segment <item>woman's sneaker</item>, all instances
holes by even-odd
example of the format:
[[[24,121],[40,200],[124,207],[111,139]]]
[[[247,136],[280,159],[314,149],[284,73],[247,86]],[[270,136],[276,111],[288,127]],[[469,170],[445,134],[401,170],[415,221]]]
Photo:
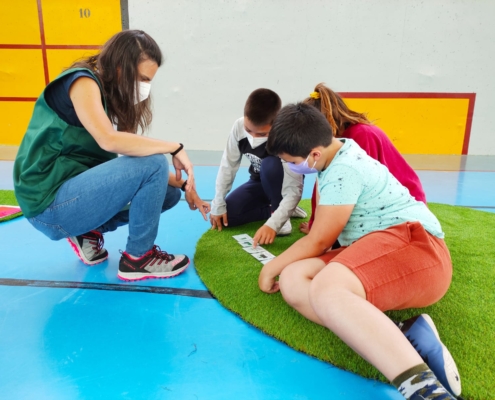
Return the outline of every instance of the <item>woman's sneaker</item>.
[[[455,362],[452,356],[446,347],[441,341],[437,330],[430,316],[426,314],[421,314],[398,324],[399,327],[440,382],[446,389],[456,397],[460,395],[461,391],[461,382],[459,373]]]
[[[74,251],[81,261],[88,265],[94,265],[105,261],[108,257],[108,252],[103,248],[104,242],[102,234],[96,231],[91,231],[82,235],[70,237],[67,239],[71,245]]]
[[[161,250],[158,246],[154,245],[152,249],[138,259],[133,259],[126,252],[122,252],[122,256],[120,260],[119,267],[118,277],[123,280],[130,281],[153,278],[169,278],[177,275],[183,272],[188,266],[190,262],[188,257],[184,255],[173,255]]]

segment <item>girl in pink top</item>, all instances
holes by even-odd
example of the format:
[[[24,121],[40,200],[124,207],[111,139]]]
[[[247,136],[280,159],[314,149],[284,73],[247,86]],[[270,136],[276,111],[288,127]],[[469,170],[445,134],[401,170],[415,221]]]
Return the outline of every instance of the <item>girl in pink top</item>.
[[[409,190],[410,194],[417,200],[426,203],[425,194],[418,176],[398,151],[390,140],[382,130],[370,122],[364,114],[350,110],[340,96],[322,83],[315,86],[315,90],[303,102],[315,107],[324,114],[331,126],[335,137],[340,137],[352,139],[370,156],[386,166],[394,177]],[[300,230],[305,233],[309,232],[313,223],[317,200],[316,183],[312,197],[312,214],[309,222],[300,224]]]

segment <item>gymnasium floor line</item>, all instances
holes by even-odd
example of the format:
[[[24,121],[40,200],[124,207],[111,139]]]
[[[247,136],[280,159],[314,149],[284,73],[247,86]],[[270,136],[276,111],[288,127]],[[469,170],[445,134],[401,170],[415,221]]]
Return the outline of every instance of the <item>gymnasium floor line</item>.
[[[33,287],[56,288],[70,288],[96,290],[100,290],[124,292],[137,292],[155,294],[177,295],[184,296],[208,299],[215,299],[207,290],[185,289],[165,287],[147,286],[132,286],[121,284],[109,284],[86,282],[64,281],[51,281],[41,280],[19,279],[12,279],[0,278],[0,286],[26,286]]]
[[[495,206],[491,206],[483,205],[479,206],[471,205],[459,205],[459,207],[469,208],[478,209],[495,209]],[[205,201],[211,203],[213,199],[202,199]],[[185,199],[181,199],[180,201],[186,201]]]
[[[495,156],[475,155],[431,155],[409,154],[403,154],[404,157],[414,170],[441,171],[459,171],[482,172],[495,172]],[[218,166],[222,157],[223,151],[187,150],[189,156],[194,166]],[[0,161],[13,161],[18,151],[18,146],[14,146],[0,145]],[[244,158],[240,166],[249,166],[248,161]]]

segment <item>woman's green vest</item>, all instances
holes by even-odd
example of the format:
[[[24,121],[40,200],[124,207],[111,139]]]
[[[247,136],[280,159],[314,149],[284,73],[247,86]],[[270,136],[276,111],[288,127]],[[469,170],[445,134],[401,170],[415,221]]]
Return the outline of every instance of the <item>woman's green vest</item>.
[[[23,212],[26,217],[33,217],[43,212],[53,201],[60,186],[66,181],[91,168],[117,157],[118,155],[102,150],[86,129],[69,125],[58,117],[56,113],[49,107],[45,99],[46,88],[35,103],[33,114],[26,133],[20,146],[14,165],[14,187],[16,197]],[[82,68],[68,69],[57,77],[48,87],[55,81],[70,73],[80,70],[86,70],[94,76],[92,71]],[[106,112],[107,109],[105,100],[102,95],[102,102]],[[95,78],[103,94],[100,82]]]

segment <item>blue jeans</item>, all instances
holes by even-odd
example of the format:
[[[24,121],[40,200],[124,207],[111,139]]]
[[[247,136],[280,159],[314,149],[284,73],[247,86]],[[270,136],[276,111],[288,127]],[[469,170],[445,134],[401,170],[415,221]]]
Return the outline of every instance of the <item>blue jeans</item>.
[[[57,191],[56,198],[44,212],[28,220],[34,227],[53,240],[58,240],[72,236],[77,236],[95,230],[101,233],[112,231],[123,225],[129,225],[129,233],[126,250],[130,254],[139,257],[151,249],[157,236],[160,214],[176,205],[180,199],[180,189],[168,185],[169,168],[167,160],[163,154],[144,157],[133,157],[123,156],[94,167],[67,181]]]
[[[282,198],[282,189],[284,174],[283,166],[279,157],[269,156],[262,160],[260,172],[260,181],[250,178],[249,181],[240,186],[233,191],[226,197],[227,215],[229,227],[233,227],[256,221],[269,219],[272,213],[278,208]]]

